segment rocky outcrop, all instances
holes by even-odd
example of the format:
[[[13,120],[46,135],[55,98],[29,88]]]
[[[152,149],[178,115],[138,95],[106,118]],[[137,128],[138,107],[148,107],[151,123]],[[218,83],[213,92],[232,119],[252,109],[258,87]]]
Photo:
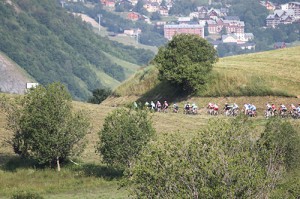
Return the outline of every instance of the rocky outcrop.
[[[11,60],[4,55],[0,53],[0,90],[1,92],[10,93],[23,94],[25,91],[26,87],[26,83],[31,82],[35,82],[30,78],[29,78],[25,71],[24,71]]]

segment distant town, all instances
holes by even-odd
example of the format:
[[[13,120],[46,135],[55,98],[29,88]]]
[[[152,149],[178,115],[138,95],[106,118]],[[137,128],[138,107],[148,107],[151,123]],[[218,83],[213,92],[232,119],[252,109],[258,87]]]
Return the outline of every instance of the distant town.
[[[254,38],[254,34],[250,32],[245,32],[245,22],[241,20],[239,16],[229,16],[229,9],[231,5],[226,5],[220,8],[215,8],[211,6],[211,1],[208,6],[201,6],[196,8],[195,11],[186,16],[175,16],[176,20],[169,22],[165,20],[152,22],[150,18],[137,12],[131,11],[127,13],[127,19],[134,21],[141,20],[145,21],[147,23],[163,28],[164,36],[167,40],[171,40],[174,35],[179,33],[196,34],[204,38],[209,38],[210,43],[216,48],[221,44],[234,44],[242,49],[252,50],[255,49],[256,44],[253,42]],[[275,4],[267,0],[259,3],[266,8],[270,13],[265,20],[265,28],[275,28],[280,24],[285,24],[300,23],[300,2],[291,2],[284,4]],[[150,13],[157,13],[161,16],[166,17],[170,17],[169,12],[173,5],[173,0],[147,0],[142,7]],[[134,6],[138,3],[138,0],[99,0],[104,7],[114,9],[117,4],[124,3],[124,1]],[[132,37],[136,37],[143,32],[141,29],[130,29],[124,30],[124,34]],[[274,43],[274,48],[280,48],[285,47],[284,42]],[[84,0],[67,0],[74,2],[84,2]]]

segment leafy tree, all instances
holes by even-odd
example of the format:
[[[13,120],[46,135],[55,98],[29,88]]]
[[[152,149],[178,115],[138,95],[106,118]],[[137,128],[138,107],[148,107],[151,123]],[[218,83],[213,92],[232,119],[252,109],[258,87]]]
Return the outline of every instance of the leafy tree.
[[[172,40],[163,47],[159,49],[158,53],[154,59],[154,63],[156,64],[159,71],[159,78],[162,80],[166,80],[170,82],[175,85],[179,86],[185,90],[189,92],[197,90],[207,81],[209,74],[212,69],[213,65],[217,60],[217,53],[213,46],[204,39],[196,35],[184,34],[180,34],[174,36]]]
[[[166,135],[161,139],[156,142],[151,142],[148,146],[144,148],[131,170],[131,175],[128,181],[132,190],[132,194],[138,198],[268,198],[268,194],[270,194],[278,183],[278,176],[282,175],[284,169],[274,165],[283,165],[290,161],[286,159],[282,159],[283,156],[289,157],[300,154],[293,153],[290,149],[299,146],[299,134],[297,137],[293,132],[293,128],[288,124],[279,123],[273,131],[271,125],[275,123],[270,123],[267,127],[268,136],[262,136],[257,142],[252,136],[257,134],[258,128],[245,118],[239,118],[232,120],[212,120],[206,129],[193,136],[185,142],[179,134]],[[289,133],[293,133],[291,139],[298,140],[289,145],[286,141],[280,144],[280,138],[287,139],[282,137]],[[277,132],[274,136],[271,132]],[[288,129],[287,133],[283,132]]]
[[[83,143],[82,139],[87,132],[89,125],[88,121],[81,112],[72,113],[71,97],[63,85],[59,83],[53,83],[46,87],[40,86],[28,92],[18,105],[11,106],[8,110],[8,127],[14,131],[12,142],[12,145],[16,153],[22,156],[31,158],[37,161],[41,164],[52,163],[56,163],[58,171],[60,171],[60,162],[65,160],[69,156],[78,154],[82,151],[84,143]]]
[[[100,104],[103,101],[110,95],[111,95],[112,92],[111,89],[107,88],[105,89],[97,89],[93,90],[93,97],[92,97],[87,101],[90,103],[96,104]]]
[[[99,133],[100,140],[98,150],[103,158],[104,162],[105,162],[113,166],[124,168],[131,167],[134,159],[139,153],[143,147],[147,144],[154,135],[155,131],[152,126],[152,122],[150,120],[146,111],[138,110],[137,111],[131,110],[122,109],[118,109],[105,118],[105,122],[102,129]]]
[[[280,181],[287,170],[289,172],[300,168],[300,141],[298,132],[295,129],[289,122],[285,121],[275,118],[267,123],[264,131],[261,136],[261,138],[258,143],[260,149],[260,160],[261,164],[266,166],[266,174],[269,178],[268,184],[268,188],[275,189],[277,184],[279,179]],[[261,196],[266,196],[266,186],[262,186],[265,187],[261,191]],[[287,189],[285,194],[289,194],[292,193]],[[281,198],[291,198],[286,195]],[[300,194],[300,190],[298,188],[298,195]]]
[[[155,21],[156,20],[161,20],[161,16],[159,12],[155,12],[151,14],[151,20]]]

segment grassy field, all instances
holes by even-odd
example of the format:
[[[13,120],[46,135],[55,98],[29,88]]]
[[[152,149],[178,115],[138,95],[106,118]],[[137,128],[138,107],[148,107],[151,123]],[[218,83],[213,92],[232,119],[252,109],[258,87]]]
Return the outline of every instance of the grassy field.
[[[206,89],[199,92],[196,96],[251,96],[255,95],[260,96],[266,96],[270,95],[279,96],[300,96],[300,81],[299,77],[300,73],[299,69],[300,65],[300,46],[283,49],[259,53],[221,58],[215,66],[212,73],[213,77],[207,85]],[[176,88],[172,88],[165,85],[165,83],[159,81],[157,78],[158,71],[153,65],[141,71],[137,72],[134,77],[128,80],[114,91],[120,96],[135,95],[143,95],[147,94],[153,98],[174,98],[174,92],[177,96]]]
[[[14,193],[21,190],[34,192],[40,194],[46,198],[128,198],[128,192],[124,189],[119,189],[120,174],[116,171],[111,170],[102,164],[100,156],[94,152],[98,141],[98,133],[104,122],[105,117],[119,106],[126,104],[137,99],[139,97],[132,96],[130,97],[109,98],[100,105],[89,104],[81,102],[73,102],[73,105],[76,110],[84,110],[91,121],[91,127],[90,132],[86,137],[88,144],[82,155],[73,159],[81,165],[77,166],[70,163],[62,168],[62,172],[57,172],[51,169],[37,169],[29,165],[24,164],[14,155],[12,150],[4,141],[10,138],[13,133],[5,129],[6,122],[4,113],[0,111],[0,185],[0,198],[8,198]],[[190,98],[185,100],[197,103],[200,108],[200,115],[184,115],[182,112],[182,107],[185,101],[180,102],[180,113],[151,113],[153,124],[158,134],[180,132],[183,138],[188,138],[206,125],[209,119],[214,117],[208,116],[204,107],[210,100],[221,104],[227,101],[234,101],[241,104],[245,101],[250,101],[256,104],[266,101],[272,101],[277,103],[282,102],[288,103],[299,99],[294,98],[262,97],[240,97],[238,98]],[[259,107],[259,117],[255,119],[258,125],[262,124],[266,122],[262,115],[263,105]],[[224,115],[217,117],[225,119]]]
[[[86,137],[88,144],[81,156],[72,158],[76,162],[80,164],[79,166],[69,163],[63,167],[60,173],[48,168],[42,169],[38,169],[24,163],[15,156],[11,148],[6,142],[12,137],[12,132],[6,129],[6,117],[3,111],[0,111],[0,198],[8,198],[18,191],[29,191],[38,193],[47,198],[128,198],[128,192],[124,189],[119,189],[120,173],[110,169],[103,164],[99,155],[94,151],[98,141],[98,133],[102,127],[105,117],[119,106],[123,106],[142,99],[140,95],[158,85],[159,81],[154,78],[158,75],[153,68],[147,68],[140,71],[133,77],[116,90],[116,93],[122,96],[109,98],[99,105],[73,101],[73,105],[76,110],[84,110],[89,118],[91,125],[90,133]],[[245,74],[262,76],[266,77],[266,82],[276,88],[280,88],[291,91],[294,96],[300,94],[300,87],[296,88],[299,82],[297,78],[300,56],[300,47],[269,52],[225,58],[221,60],[215,67],[214,71],[227,77],[231,75],[237,79],[235,81],[227,80],[223,84],[228,83],[227,87],[231,86],[230,82],[237,85],[244,81],[245,84],[249,83]],[[210,102],[218,103],[221,108],[226,101],[230,103],[236,102],[241,108],[244,103],[252,103],[256,105],[258,109],[258,118],[251,118],[258,125],[264,124],[267,120],[263,116],[263,112],[266,102],[271,102],[277,104],[283,103],[287,105],[291,103],[297,104],[300,103],[299,98],[267,96],[247,97],[248,96],[234,97],[182,97],[178,96],[173,98],[173,102],[178,102],[180,109],[179,114],[171,113],[151,113],[153,124],[159,136],[163,133],[170,133],[179,132],[183,138],[188,138],[193,134],[203,128],[213,116],[207,116],[205,107]],[[196,115],[183,115],[182,110],[183,104],[187,101],[191,103],[195,102],[200,108],[200,114]],[[151,100],[162,98],[171,102],[164,93],[157,96],[152,96]],[[300,124],[299,120],[291,120],[292,123]],[[166,87],[160,86],[161,91],[166,91]],[[269,80],[275,77],[278,82]],[[217,118],[225,119],[224,115]],[[13,94],[8,97],[15,97]],[[252,72],[247,72],[250,68]],[[166,92],[172,92],[172,89]],[[129,93],[133,95],[125,95]]]

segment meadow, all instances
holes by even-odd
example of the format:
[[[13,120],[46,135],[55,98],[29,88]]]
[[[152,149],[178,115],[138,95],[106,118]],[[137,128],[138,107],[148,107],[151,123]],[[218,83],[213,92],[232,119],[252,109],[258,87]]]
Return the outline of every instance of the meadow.
[[[206,97],[211,96],[215,97],[228,96],[276,96],[295,97],[300,95],[299,66],[300,68],[300,46],[258,53],[221,58],[219,60],[215,65],[212,72],[211,77],[206,86],[194,95],[200,97]],[[171,86],[164,82],[157,80],[158,72],[154,66],[150,66],[139,71],[131,78],[126,81],[115,90],[116,95],[121,96],[135,95],[140,96],[158,96],[155,98],[175,98],[179,96],[178,89]]]
[[[15,156],[10,146],[3,141],[11,139],[12,132],[5,129],[5,116],[2,111],[0,115],[0,139],[1,143],[0,150],[0,198],[9,198],[12,194],[23,191],[38,193],[46,198],[128,198],[128,192],[123,188],[119,189],[119,184],[122,174],[118,171],[110,168],[103,164],[99,155],[94,151],[98,141],[98,133],[104,122],[105,116],[120,106],[127,105],[123,102],[135,101],[134,97],[121,98],[109,98],[100,105],[89,104],[81,102],[73,102],[73,105],[76,110],[83,110],[89,118],[91,123],[90,133],[86,136],[87,146],[81,156],[72,158],[73,161],[80,165],[76,165],[71,162],[64,165],[61,172],[48,168],[41,169],[33,167],[30,163],[26,163]],[[197,103],[200,108],[200,114],[196,115],[185,115],[181,112],[184,101],[179,103],[180,109],[179,113],[151,113],[153,124],[158,134],[158,138],[163,133],[172,133],[179,132],[185,140],[206,125],[209,119],[214,118],[213,116],[208,116],[204,107],[208,101],[214,100],[216,102],[221,104],[226,101],[230,101],[234,100],[238,103],[248,100],[258,104],[259,102],[271,100],[277,103],[283,101],[287,103],[297,99],[294,98],[244,97],[238,98],[190,98],[189,101]],[[258,118],[253,118],[258,126],[267,122],[260,113]],[[218,116],[218,118],[227,119],[223,116]],[[298,123],[298,120],[292,120],[293,123]],[[264,108],[261,105],[259,112]],[[258,136],[260,132],[258,134],[253,136]]]
[[[123,188],[119,189],[119,183],[122,177],[120,171],[114,170],[103,164],[100,155],[96,153],[96,145],[99,140],[98,133],[102,127],[105,117],[111,112],[119,107],[130,106],[135,100],[143,104],[147,100],[156,100],[160,99],[167,100],[172,107],[172,102],[177,102],[180,108],[179,113],[156,113],[150,114],[159,139],[161,134],[180,133],[183,139],[189,139],[192,135],[206,126],[209,120],[215,117],[207,115],[205,108],[209,102],[218,103],[220,108],[226,103],[237,103],[241,108],[244,103],[254,103],[258,109],[258,118],[249,118],[254,121],[257,126],[262,126],[268,120],[263,117],[266,102],[278,104],[283,103],[287,105],[300,103],[298,96],[300,92],[299,73],[297,69],[299,69],[300,47],[293,48],[255,54],[238,56],[221,59],[216,65],[213,72],[220,77],[213,85],[211,81],[210,90],[214,92],[239,88],[243,84],[247,89],[253,82],[257,83],[252,88],[270,88],[275,91],[286,92],[292,97],[268,96],[239,96],[237,92],[227,96],[212,97],[186,96],[177,95],[176,89],[157,81],[157,72],[152,66],[141,70],[132,78],[127,81],[115,90],[115,94],[98,105],[74,101],[73,105],[76,110],[84,110],[91,123],[90,132],[86,135],[87,145],[80,157],[74,157],[70,159],[78,164],[70,162],[63,165],[61,173],[49,168],[37,168],[17,157],[8,143],[13,133],[6,129],[6,116],[2,109],[0,112],[0,198],[9,198],[15,193],[22,191],[37,193],[47,198],[127,198],[129,193]],[[187,101],[191,103],[195,102],[200,109],[199,115],[184,115],[182,108]],[[294,124],[298,126],[300,122],[299,120],[289,120]],[[297,170],[292,176],[296,179],[300,174]],[[219,115],[219,119],[227,119],[225,116]],[[259,76],[263,81],[256,81]],[[259,136],[261,128],[255,136]],[[14,95],[6,95],[10,97],[17,97]],[[247,77],[255,77],[253,79]]]

